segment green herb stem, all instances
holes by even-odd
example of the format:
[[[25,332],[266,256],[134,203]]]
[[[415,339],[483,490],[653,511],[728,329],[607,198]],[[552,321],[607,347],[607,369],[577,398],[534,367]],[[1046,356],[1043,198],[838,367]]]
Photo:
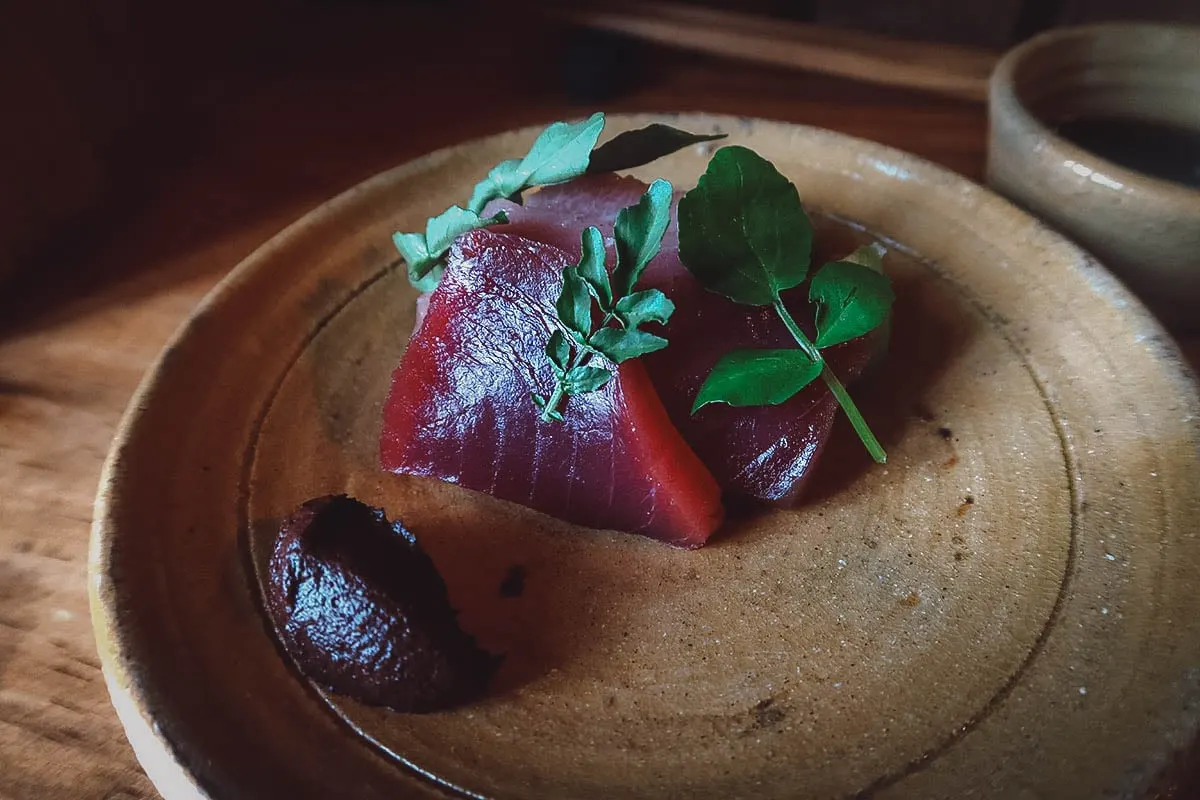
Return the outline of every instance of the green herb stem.
[[[671,185],[662,179],[653,182],[637,203],[618,212],[614,226],[617,260],[611,275],[606,267],[606,249],[599,229],[591,225],[582,232],[580,261],[564,268],[562,289],[554,305],[562,329],[552,331],[544,352],[554,368],[555,387],[548,399],[535,392],[532,400],[541,410],[541,421],[563,421],[558,406],[569,397],[597,391],[617,376],[617,364],[660,350],[668,344],[665,338],[638,328],[643,322],[666,324],[675,307],[659,289],[634,290],[644,268],[657,255],[665,231],[670,222]],[[609,362],[602,366],[588,366],[595,355]]]
[[[547,401],[540,417],[542,422],[549,422],[554,420],[553,414],[557,409],[559,405],[567,396],[565,385],[562,380],[558,380],[553,391]],[[576,348],[564,374],[572,369],[585,366],[589,363],[593,354],[589,351],[583,350],[576,343]],[[607,324],[608,318],[604,320]]]
[[[839,378],[834,374],[817,349],[799,327],[783,303],[781,298],[777,295],[774,300],[773,305],[781,319],[802,350],[817,363],[822,364],[821,376],[848,418],[853,428],[876,463],[886,463],[886,453],[873,433]]]
[[[887,458],[886,453],[868,425],[842,383],[832,371],[826,363],[823,367],[821,375],[832,393],[838,401],[851,424],[875,462],[880,464],[885,463]]]
[[[819,351],[803,332],[793,318],[777,293],[773,302],[773,306],[795,340],[808,357],[816,363],[825,363]]]
[[[565,394],[564,385],[561,381],[557,381],[554,390],[547,400],[540,416],[541,421],[548,422],[555,420],[553,414],[563,399]]]

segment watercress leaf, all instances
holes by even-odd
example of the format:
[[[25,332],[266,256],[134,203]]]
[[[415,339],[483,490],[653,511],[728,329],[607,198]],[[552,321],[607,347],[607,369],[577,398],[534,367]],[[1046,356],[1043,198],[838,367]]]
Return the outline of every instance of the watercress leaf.
[[[521,176],[521,188],[537,185],[548,185],[568,181],[585,173],[591,153],[605,124],[604,113],[597,112],[584,121],[576,123],[556,122],[547,127],[536,139],[529,152],[514,170],[514,175]]]
[[[630,169],[646,164],[693,144],[726,138],[726,134],[695,134],[660,123],[654,123],[646,127],[622,133],[592,151],[587,169],[588,173],[612,172]]]
[[[521,159],[511,159],[501,162],[491,169],[486,177],[475,186],[467,206],[468,210],[481,213],[488,202],[495,199],[510,198],[522,189],[526,177],[520,170]]]
[[[679,203],[679,251],[682,262],[705,288],[742,304],[763,305],[772,304],[780,292],[802,283],[808,272],[813,231],[795,187],[770,162],[747,148],[727,145],[716,152],[695,188],[686,193]]]
[[[443,261],[440,260],[431,262],[429,266],[421,277],[414,277],[410,271],[409,278],[410,284],[419,292],[425,294],[433,292],[439,284],[445,269],[445,265]]]
[[[494,224],[502,224],[507,222],[507,214],[502,211],[487,219],[483,219],[475,212],[456,206],[451,206],[445,212],[428,220],[425,235],[427,248],[431,257],[437,257],[445,253],[459,235],[478,228]]]
[[[589,337],[588,344],[613,362],[618,363],[663,349],[668,343],[667,339],[643,331],[606,327],[600,329]]]
[[[615,314],[626,328],[634,329],[647,322],[664,324],[668,321],[675,309],[674,303],[656,288],[633,293],[620,298],[615,305]]]
[[[817,271],[809,285],[809,300],[817,304],[816,321],[817,329],[816,346],[823,349],[861,336],[877,327],[887,318],[894,300],[894,292],[887,276],[867,266],[847,261],[840,261],[827,264]]]
[[[458,206],[451,206],[441,214],[428,219],[425,234],[427,246],[431,250],[431,255],[435,255],[444,248],[448,248],[455,238],[462,233],[472,230],[480,225],[480,216],[474,212],[464,209]]]
[[[548,399],[544,396],[535,392],[531,394],[532,400],[539,411],[544,410]]]
[[[819,376],[822,370],[822,363],[813,361],[800,349],[744,349],[727,352],[712,369],[701,388],[692,407],[693,414],[709,403],[723,403],[737,407],[779,404],[789,399]]]
[[[422,233],[393,233],[393,242],[396,248],[406,263],[410,280],[417,280],[422,275],[428,272],[433,261],[429,256],[426,238]]]
[[[556,303],[556,308],[560,320],[569,329],[586,339],[591,331],[591,296],[587,283],[580,277],[578,266],[569,266],[563,270],[563,289]]]
[[[555,368],[555,374],[560,376],[566,371],[570,357],[570,345],[566,337],[561,330],[556,329],[551,335],[546,348],[546,353],[551,363]]]
[[[398,233],[393,233],[393,242],[400,254],[409,265],[423,262],[428,259],[428,250],[425,235],[418,233]]]
[[[613,291],[616,296],[622,296],[630,293],[640,277],[647,264],[659,251],[663,235],[670,222],[671,184],[664,180],[659,179],[654,181],[636,204],[623,209],[618,213],[614,227],[617,255],[617,265],[613,273]]]
[[[613,301],[609,275],[605,265],[606,253],[601,232],[593,225],[584,230],[581,239],[581,247],[582,255],[578,267],[579,274],[587,284],[592,294],[597,300],[601,309],[606,312],[611,310]]]
[[[475,212],[454,205],[441,214],[428,220],[425,234],[407,233],[393,233],[393,242],[406,262],[410,283],[421,291],[431,291],[437,286],[444,268],[444,256],[458,236],[471,230],[491,225],[508,223],[507,215],[503,210],[488,218],[480,218]]]
[[[567,372],[564,379],[564,385],[567,393],[573,395],[581,394],[598,390],[608,383],[613,376],[612,372],[604,368],[587,366],[576,366]]]
[[[586,120],[578,123],[556,122],[547,127],[535,140],[528,153],[523,158],[506,160],[491,169],[486,177],[475,186],[467,207],[480,214],[488,202],[494,199],[518,199],[523,190],[532,187],[563,182],[582,175],[587,169],[591,152],[604,126],[604,114],[597,112]]]

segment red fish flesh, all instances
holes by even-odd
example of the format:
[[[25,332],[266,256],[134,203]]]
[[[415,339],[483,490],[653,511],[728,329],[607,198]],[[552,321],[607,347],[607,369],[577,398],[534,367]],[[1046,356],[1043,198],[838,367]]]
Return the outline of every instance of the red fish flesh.
[[[675,427],[728,493],[786,506],[795,503],[830,434],[838,411],[837,402],[819,380],[781,405],[748,408],[708,405],[693,416],[691,406],[707,375],[722,354],[736,348],[791,348],[796,344],[772,309],[743,306],[703,289],[679,261],[677,223],[673,217],[658,255],[648,266],[638,287],[662,289],[678,308],[665,330],[670,346],[642,359]],[[501,231],[558,246],[578,259],[582,228],[595,224],[609,238],[619,209],[636,203],[647,187],[636,179],[599,174],[529,194],[523,206],[503,201],[492,204],[486,214],[504,208],[511,221]],[[859,376],[880,344],[878,335],[870,334],[826,351],[831,368],[847,384]],[[832,227],[816,238],[821,242],[815,265],[842,255],[854,247]],[[812,330],[812,311],[802,287],[784,294],[785,302],[802,327]]]
[[[552,368],[543,351],[552,331],[560,327],[553,305],[562,287],[561,270],[576,259],[556,246],[482,229],[458,237],[438,288],[428,297],[424,317],[394,375],[383,418],[380,459],[385,469],[399,473],[435,477],[537,509],[558,518],[584,525],[639,533],[682,547],[700,547],[724,519],[719,486],[670,421],[643,364],[636,359],[620,365],[616,377],[598,391],[566,399],[563,422],[542,422],[530,394],[548,394],[553,386]]]

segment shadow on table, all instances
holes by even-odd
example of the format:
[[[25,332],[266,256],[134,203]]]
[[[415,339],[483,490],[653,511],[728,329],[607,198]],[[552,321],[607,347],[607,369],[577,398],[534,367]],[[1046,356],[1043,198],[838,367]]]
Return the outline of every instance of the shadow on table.
[[[475,137],[603,108],[610,111],[705,111],[803,122],[880,140],[935,159],[976,178],[982,162],[985,119],[978,105],[770,67],[751,66],[663,49],[646,50],[639,75],[622,80],[619,95],[579,86],[578,36],[548,20],[514,14],[480,4],[466,21],[453,8],[301,3],[244,64],[224,67],[177,89],[177,107],[157,117],[154,128],[131,132],[122,151],[110,155],[123,179],[100,210],[42,251],[41,258],[0,293],[0,335],[47,326],[94,308],[130,303],[188,281],[218,278],[274,233],[314,206],[372,175],[425,152]],[[537,47],[506,47],[502,56],[495,53],[497,41],[519,40],[538,43]]]
[[[252,66],[231,66],[196,79],[195,85],[180,87],[177,106],[156,117],[153,128],[130,132],[125,145],[105,156],[121,183],[109,187],[102,205],[40,250],[38,257],[6,284],[0,298],[0,335],[44,327],[94,308],[130,303],[188,281],[218,278],[270,236],[312,208],[374,174],[434,149],[470,138],[548,119],[554,91],[537,51],[518,47],[506,62],[524,78],[520,81],[481,82],[472,59],[444,58],[444,37],[431,34],[448,30],[457,22],[443,10],[403,8],[338,9],[313,5]],[[498,27],[474,26],[457,31],[458,45],[472,52],[484,51],[484,37],[496,34]],[[395,34],[413,26],[432,32],[396,49]]]

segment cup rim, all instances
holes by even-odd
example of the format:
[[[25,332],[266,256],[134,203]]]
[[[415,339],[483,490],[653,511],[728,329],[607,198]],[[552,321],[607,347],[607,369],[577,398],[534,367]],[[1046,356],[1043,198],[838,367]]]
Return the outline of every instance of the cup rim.
[[[1030,111],[1018,95],[1015,79],[1016,69],[1032,55],[1069,40],[1090,40],[1102,34],[1123,33],[1180,35],[1194,39],[1200,49],[1200,26],[1146,22],[1104,22],[1050,29],[1030,38],[1006,52],[996,63],[989,80],[989,113],[994,116],[999,111],[1020,127],[1024,133],[1035,135],[1062,156],[1064,161],[1072,161],[1092,166],[1093,172],[1101,172],[1120,185],[1122,189],[1144,198],[1154,197],[1171,202],[1195,202],[1200,199],[1200,189],[1126,167],[1080,146],[1061,136]]]

